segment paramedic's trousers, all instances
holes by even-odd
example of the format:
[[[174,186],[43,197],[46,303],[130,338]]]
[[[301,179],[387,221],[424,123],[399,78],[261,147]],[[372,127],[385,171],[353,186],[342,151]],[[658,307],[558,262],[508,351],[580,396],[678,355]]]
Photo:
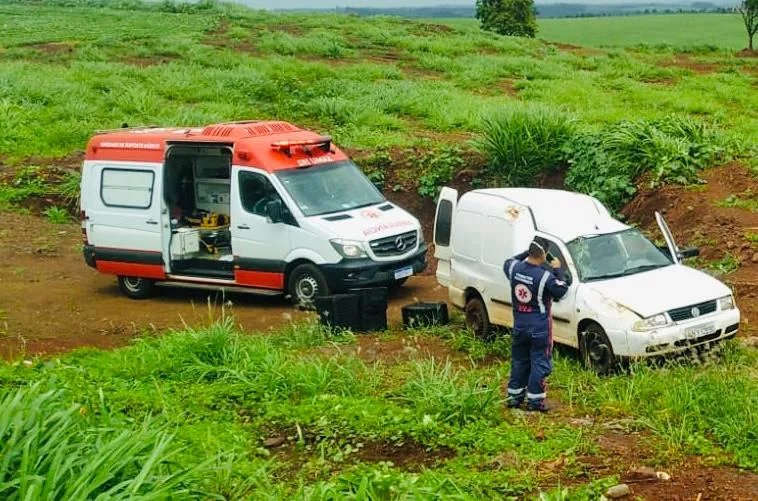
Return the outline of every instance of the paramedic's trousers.
[[[525,395],[530,405],[541,405],[546,397],[546,379],[552,371],[552,338],[547,320],[544,326],[533,325],[526,328],[514,328],[512,336],[512,357],[511,374],[508,389],[508,396],[510,401],[523,402]]]

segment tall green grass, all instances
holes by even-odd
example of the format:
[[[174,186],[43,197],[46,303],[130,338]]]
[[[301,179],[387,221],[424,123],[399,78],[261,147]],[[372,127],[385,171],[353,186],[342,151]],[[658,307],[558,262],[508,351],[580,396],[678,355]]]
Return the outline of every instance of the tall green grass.
[[[37,385],[27,388],[0,391],[0,497],[7,500],[54,499],[92,499],[155,500],[180,498],[201,500],[207,496],[196,488],[199,479],[210,470],[208,460],[201,460],[189,468],[178,467],[175,462],[180,450],[173,442],[173,437],[148,418],[140,424],[131,424],[109,414],[105,408],[96,409],[101,415],[98,424],[91,424],[83,406],[66,403],[64,391],[44,391]]]

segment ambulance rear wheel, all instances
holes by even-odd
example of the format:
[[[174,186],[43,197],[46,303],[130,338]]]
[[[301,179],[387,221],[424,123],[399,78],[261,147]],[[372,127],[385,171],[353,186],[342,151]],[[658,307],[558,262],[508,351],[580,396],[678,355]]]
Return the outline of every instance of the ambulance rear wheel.
[[[313,307],[314,301],[316,297],[329,295],[330,291],[327,281],[323,274],[315,265],[309,264],[301,264],[293,269],[289,276],[288,283],[288,291],[294,303],[299,306],[309,308]]]
[[[130,277],[118,276],[119,289],[128,297],[132,299],[144,299],[151,296],[154,288],[154,282],[148,279],[137,277]]]
[[[606,375],[610,374],[615,370],[617,366],[611,343],[608,338],[602,327],[595,323],[588,325],[580,335],[580,341],[579,346],[581,359],[585,367],[594,371],[600,375]]]
[[[466,323],[478,338],[486,340],[492,340],[494,336],[494,330],[491,325],[485,303],[479,296],[475,296],[468,299],[465,305],[465,313]]]

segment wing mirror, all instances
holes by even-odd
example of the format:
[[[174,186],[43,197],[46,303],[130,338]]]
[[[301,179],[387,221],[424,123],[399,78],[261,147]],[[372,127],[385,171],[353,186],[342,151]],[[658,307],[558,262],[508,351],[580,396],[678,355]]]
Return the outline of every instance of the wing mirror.
[[[282,222],[282,204],[281,200],[276,200],[266,203],[266,214],[270,223],[278,223]]]
[[[681,249],[678,253],[678,255],[679,259],[683,259],[692,258],[699,256],[699,248],[694,247],[690,247],[690,248]]]
[[[376,181],[372,183],[380,193],[383,193],[384,191],[384,183],[382,182]]]

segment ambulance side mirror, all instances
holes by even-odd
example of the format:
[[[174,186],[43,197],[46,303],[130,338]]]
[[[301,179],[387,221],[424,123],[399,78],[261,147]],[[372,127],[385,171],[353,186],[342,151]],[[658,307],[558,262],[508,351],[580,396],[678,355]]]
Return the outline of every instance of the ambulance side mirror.
[[[272,223],[278,223],[282,222],[282,204],[281,200],[275,200],[267,203],[266,206],[266,213],[268,220]]]
[[[382,193],[384,192],[384,183],[382,182],[376,181],[372,183],[379,192]]]

